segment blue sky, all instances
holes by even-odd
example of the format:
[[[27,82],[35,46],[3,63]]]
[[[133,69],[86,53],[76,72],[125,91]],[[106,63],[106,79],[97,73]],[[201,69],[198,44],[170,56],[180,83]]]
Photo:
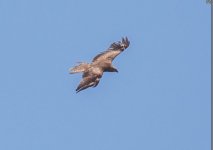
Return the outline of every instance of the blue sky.
[[[80,0],[38,0],[34,1],[24,0],[0,0],[0,42],[0,66],[1,70],[0,87],[0,150],[61,150],[132,150],[157,150],[210,150],[210,6],[203,0],[163,0],[159,1],[137,0],[126,1],[116,0],[101,1],[95,0],[86,1]],[[120,73],[105,73],[97,87],[88,89],[76,94],[75,90],[81,79],[81,75],[68,75],[68,68],[73,66],[79,61],[90,61],[97,54],[107,49],[112,42],[120,40],[122,36],[127,36],[131,42],[131,46],[115,59],[113,63],[118,69]]]

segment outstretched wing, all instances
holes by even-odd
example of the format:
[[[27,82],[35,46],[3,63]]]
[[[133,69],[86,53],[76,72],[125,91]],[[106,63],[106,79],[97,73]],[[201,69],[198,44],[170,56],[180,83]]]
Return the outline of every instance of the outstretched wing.
[[[84,77],[80,83],[76,90],[76,92],[81,92],[79,91],[83,90],[87,88],[95,85],[96,77],[94,76],[86,76],[88,77]]]
[[[116,56],[118,55],[128,47],[130,43],[127,37],[123,38],[122,37],[122,41],[112,43],[108,49],[108,50],[105,51],[101,53],[94,57],[92,62],[96,62],[101,61],[109,60],[113,61]]]
[[[101,77],[102,77],[103,72],[101,68],[97,68],[97,67],[95,68],[91,67],[86,73],[85,71],[82,77],[83,77],[83,78],[78,86],[76,90],[76,92],[80,92],[80,91],[93,86],[94,87],[96,87],[97,86],[99,82]]]

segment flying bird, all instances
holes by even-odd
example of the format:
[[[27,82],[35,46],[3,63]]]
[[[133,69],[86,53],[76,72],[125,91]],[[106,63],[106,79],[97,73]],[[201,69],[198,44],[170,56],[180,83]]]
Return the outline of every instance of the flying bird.
[[[105,51],[101,53],[94,57],[91,63],[81,62],[76,66],[73,67],[69,69],[69,73],[71,74],[78,73],[83,73],[82,78],[82,79],[76,90],[77,93],[87,88],[92,87],[96,87],[98,84],[104,72],[118,72],[118,70],[112,65],[112,61],[113,61],[115,57],[125,50],[129,46],[130,42],[127,37],[125,37],[120,41],[112,43],[109,48]]]

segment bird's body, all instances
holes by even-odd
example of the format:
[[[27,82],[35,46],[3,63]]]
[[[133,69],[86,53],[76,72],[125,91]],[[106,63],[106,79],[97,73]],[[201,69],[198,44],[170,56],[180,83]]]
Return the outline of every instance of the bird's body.
[[[87,63],[83,62],[76,66],[72,68],[70,68],[70,74],[77,73],[83,73],[82,78],[83,78],[76,90],[78,92],[92,86],[95,87],[97,86],[104,72],[118,72],[116,68],[112,66],[112,62],[116,56],[120,54],[125,49],[129,46],[130,42],[129,43],[127,36],[126,38],[122,38],[122,41],[116,42],[112,44],[111,45],[107,50],[99,54],[93,58],[92,63]]]

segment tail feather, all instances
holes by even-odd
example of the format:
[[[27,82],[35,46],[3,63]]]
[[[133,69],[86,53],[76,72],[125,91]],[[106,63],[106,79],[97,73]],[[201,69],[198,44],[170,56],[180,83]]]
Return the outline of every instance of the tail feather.
[[[80,65],[74,66],[74,67],[69,69],[69,73],[71,74],[83,72],[87,70],[90,66],[90,64],[82,62],[83,63],[78,64]]]

